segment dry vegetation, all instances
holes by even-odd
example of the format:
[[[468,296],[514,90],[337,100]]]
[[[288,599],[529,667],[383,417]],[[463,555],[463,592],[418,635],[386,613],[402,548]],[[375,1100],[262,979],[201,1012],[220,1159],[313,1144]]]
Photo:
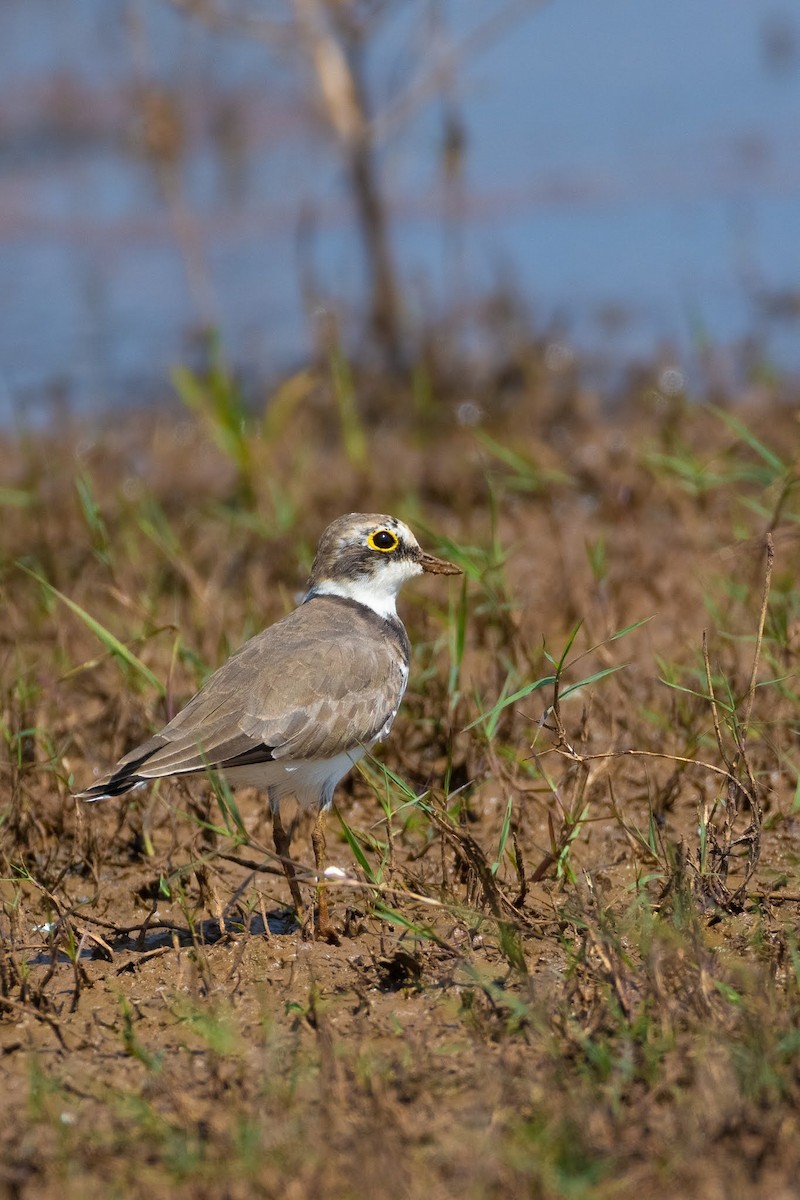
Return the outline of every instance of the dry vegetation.
[[[357,404],[345,364],[288,381],[261,415],[245,417],[227,377],[179,379],[186,407],[89,430],[70,426],[5,440],[3,458],[0,859],[0,1041],[5,1105],[0,1134],[0,1185],[9,1196],[334,1197],[793,1197],[800,1168],[798,880],[798,518],[795,411],[771,395],[722,413],[641,386],[613,416],[601,415],[570,378],[551,376],[524,360],[514,389],[483,389],[483,412],[459,406],[465,393],[419,378],[409,396],[362,380]],[[341,946],[306,943],[292,922],[259,797],[246,791],[232,798],[203,781],[162,784],[116,804],[79,806],[70,793],[165,719],[234,646],[292,606],[324,524],[348,509],[397,511],[432,549],[462,563],[466,583],[424,579],[406,590],[402,604],[415,652],[409,693],[388,745],[343,784],[328,826],[329,856],[349,877],[330,894]],[[301,821],[292,846],[307,868],[308,827]]]

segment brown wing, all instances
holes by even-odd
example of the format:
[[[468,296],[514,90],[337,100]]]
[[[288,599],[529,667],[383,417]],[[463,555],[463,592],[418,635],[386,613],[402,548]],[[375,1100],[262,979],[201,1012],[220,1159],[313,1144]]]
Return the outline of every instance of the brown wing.
[[[405,688],[408,656],[407,638],[400,622],[387,622],[361,605],[337,597],[317,596],[249,641],[218,670],[184,708],[160,733],[125,756],[110,775],[89,790],[96,796],[114,794],[110,788],[168,775],[291,757],[328,758],[373,741],[396,712]]]

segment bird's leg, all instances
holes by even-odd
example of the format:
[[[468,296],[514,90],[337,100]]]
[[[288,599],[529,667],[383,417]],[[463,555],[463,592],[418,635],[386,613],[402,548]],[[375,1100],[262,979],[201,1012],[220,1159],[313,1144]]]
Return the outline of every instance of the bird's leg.
[[[270,797],[270,801],[272,812],[272,821],[273,839],[276,853],[280,859],[297,913],[298,919],[302,921],[303,903],[296,877],[294,864],[290,856],[290,838],[283,826],[281,819],[279,802]]]
[[[335,945],[339,945],[339,938],[329,918],[327,893],[324,883],[326,839],[324,834],[323,819],[323,810],[320,808],[314,825],[311,837],[318,883],[317,888],[317,914],[315,936],[316,940],[324,940]]]

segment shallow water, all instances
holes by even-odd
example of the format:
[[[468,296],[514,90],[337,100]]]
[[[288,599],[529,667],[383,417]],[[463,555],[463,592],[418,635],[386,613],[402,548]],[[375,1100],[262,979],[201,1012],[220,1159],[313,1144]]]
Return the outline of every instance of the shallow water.
[[[447,223],[439,154],[443,105],[436,96],[384,146],[382,165],[392,208],[394,247],[412,317],[423,322],[457,304],[466,318],[484,293],[499,283],[512,283],[556,342],[572,344],[599,363],[647,353],[688,363],[705,343],[729,347],[754,334],[778,367],[799,370],[800,254],[800,17],[789,2],[676,0],[670,5],[583,2],[544,4],[458,63],[451,92],[467,136],[460,220]],[[338,164],[314,114],[312,86],[252,37],[213,34],[155,0],[110,6],[103,0],[73,0],[67,9],[45,0],[6,0],[0,9],[0,288],[6,299],[0,329],[0,415],[33,410],[54,396],[83,409],[128,402],[161,391],[171,364],[193,358],[198,328],[218,324],[230,359],[253,378],[268,377],[302,358],[313,344],[315,317],[329,305],[356,312],[364,296],[361,263]],[[384,28],[370,68],[378,113],[416,77],[437,43],[458,43],[489,6],[451,6],[447,33],[425,31],[421,5],[407,5]],[[160,171],[142,149],[141,88],[165,87],[179,147],[169,169]],[[314,281],[315,300],[303,303],[298,264]],[[734,370],[734,353],[718,360],[723,379]]]

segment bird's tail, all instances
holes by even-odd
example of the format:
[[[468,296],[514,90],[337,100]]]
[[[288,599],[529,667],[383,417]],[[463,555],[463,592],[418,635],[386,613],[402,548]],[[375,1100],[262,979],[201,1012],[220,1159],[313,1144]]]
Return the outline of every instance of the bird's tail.
[[[147,752],[128,761],[130,755],[103,777],[90,787],[73,795],[78,799],[88,802],[93,802],[118,797],[152,780],[138,774],[138,770],[154,751],[149,747]]]

